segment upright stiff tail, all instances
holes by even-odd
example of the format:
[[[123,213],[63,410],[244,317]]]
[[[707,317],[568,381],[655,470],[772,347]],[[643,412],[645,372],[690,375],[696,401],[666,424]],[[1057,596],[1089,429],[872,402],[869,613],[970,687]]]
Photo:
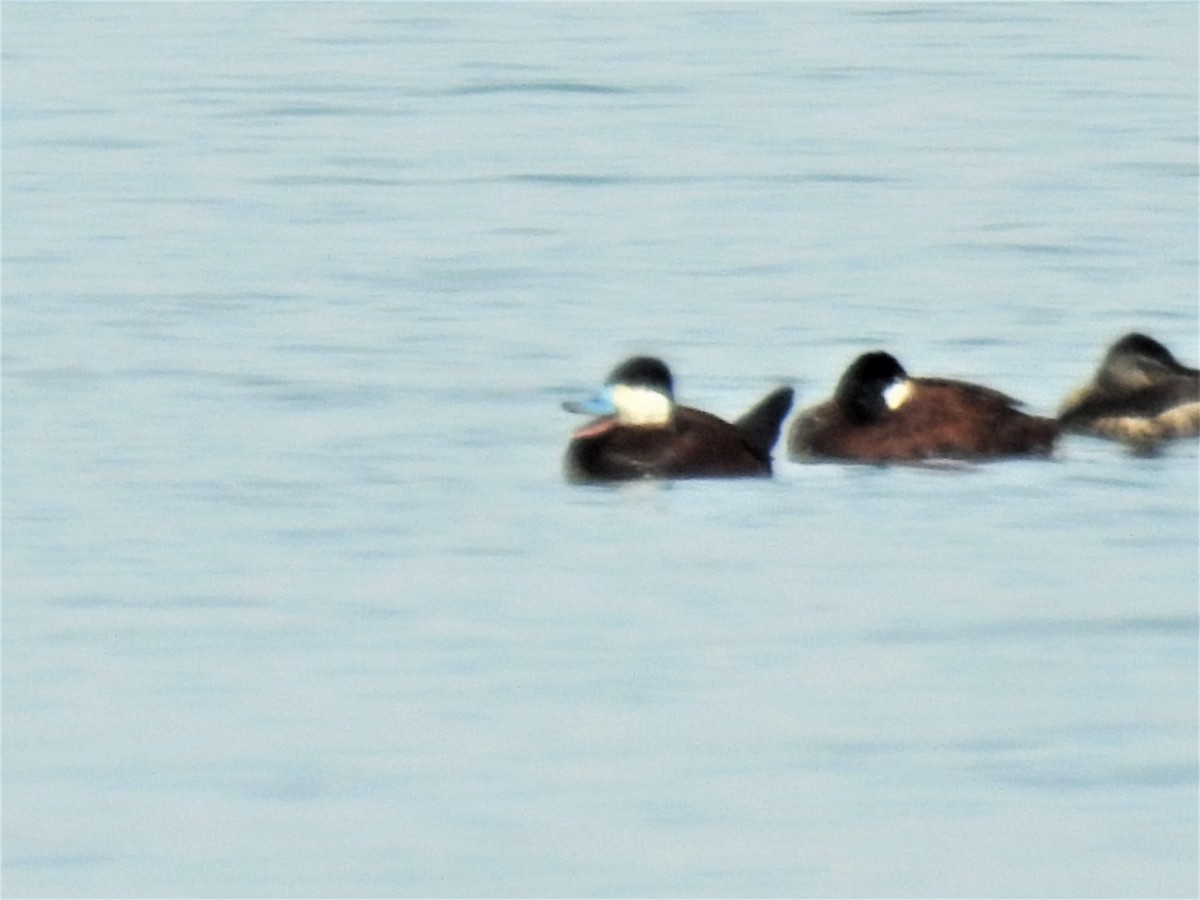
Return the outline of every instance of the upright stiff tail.
[[[782,387],[772,392],[733,424],[753,449],[769,458],[772,448],[777,441],[783,421],[790,410],[793,402],[794,392],[791,387]]]

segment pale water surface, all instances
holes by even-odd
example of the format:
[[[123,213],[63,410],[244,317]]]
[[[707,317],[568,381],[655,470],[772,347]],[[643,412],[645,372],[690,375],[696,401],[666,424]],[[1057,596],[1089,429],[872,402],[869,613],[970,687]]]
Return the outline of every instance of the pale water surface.
[[[559,408],[631,352],[655,352],[673,365],[683,400],[733,417],[781,380],[815,403],[859,351],[886,346],[917,372],[983,380],[1049,413],[1123,331],[1145,330],[1197,361],[1197,8],[1195,4],[748,5],[92,4],[10,3],[3,7],[3,889],[8,896],[1197,896],[1197,443],[1144,459],[1085,437],[1065,440],[1055,461],[919,470],[778,463],[774,481],[574,488],[561,482],[560,455],[575,421]]]

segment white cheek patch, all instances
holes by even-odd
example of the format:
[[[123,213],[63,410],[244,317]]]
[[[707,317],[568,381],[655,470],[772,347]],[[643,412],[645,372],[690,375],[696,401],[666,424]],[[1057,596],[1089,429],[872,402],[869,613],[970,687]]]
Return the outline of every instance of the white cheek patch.
[[[622,424],[637,425],[658,425],[665,424],[670,420],[671,410],[671,400],[660,392],[647,388],[624,385],[615,385],[612,390],[612,399],[617,411],[618,419]]]
[[[911,399],[914,392],[914,387],[911,379],[907,378],[890,384],[881,394],[888,408],[893,411],[898,409]]]

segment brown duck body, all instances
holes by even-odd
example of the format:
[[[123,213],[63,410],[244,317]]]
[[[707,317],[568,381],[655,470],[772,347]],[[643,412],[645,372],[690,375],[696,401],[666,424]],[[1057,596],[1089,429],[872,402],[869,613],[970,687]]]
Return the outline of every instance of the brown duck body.
[[[1075,391],[1067,398],[1059,412],[1059,422],[1064,430],[1118,440],[1137,448],[1149,449],[1166,440],[1200,435],[1200,371],[1179,363],[1164,346],[1148,337],[1134,333],[1125,336],[1110,348],[1092,381]]]
[[[1017,409],[1017,401],[993,389],[960,381],[932,378],[912,378],[910,396],[901,406],[864,421],[835,398],[800,413],[789,432],[789,453],[796,458],[826,458],[878,463],[942,458],[976,460],[1013,456],[1046,455],[1052,452],[1058,433],[1057,423],[1050,419],[1032,416]]]
[[[769,395],[736,423],[729,423],[709,413],[686,406],[675,406],[668,422],[652,425],[621,424],[614,414],[595,419],[574,433],[566,452],[564,468],[567,479],[573,482],[601,482],[656,478],[671,479],[704,478],[767,477],[772,474],[771,449],[777,439],[782,421],[791,407],[792,389],[783,387]]]

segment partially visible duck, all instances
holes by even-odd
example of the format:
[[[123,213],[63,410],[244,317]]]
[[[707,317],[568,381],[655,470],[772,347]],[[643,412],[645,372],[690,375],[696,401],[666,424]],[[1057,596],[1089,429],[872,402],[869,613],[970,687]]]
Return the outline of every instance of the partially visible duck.
[[[1054,420],[1032,416],[1018,410],[1018,401],[990,388],[955,380],[910,377],[895,357],[877,350],[857,357],[842,376],[831,399],[798,414],[789,431],[789,453],[796,459],[822,458],[877,463],[947,458],[977,460],[1011,456],[1048,455],[1052,450],[1059,430]]]
[[[776,389],[736,422],[730,423],[701,410],[675,404],[671,372],[661,360],[651,357],[634,357],[617,366],[608,377],[604,390],[586,403],[564,403],[568,411],[600,415],[574,433],[566,452],[564,471],[571,482],[598,482],[653,478],[663,479],[762,476],[772,475],[771,452],[792,402],[793,390],[787,387]]]
[[[1065,401],[1059,413],[1059,422],[1063,429],[1119,440],[1137,449],[1148,450],[1165,440],[1200,434],[1200,371],[1180,363],[1165,346],[1144,334],[1130,333],[1115,342],[1107,351],[1092,381],[1072,393]]]

